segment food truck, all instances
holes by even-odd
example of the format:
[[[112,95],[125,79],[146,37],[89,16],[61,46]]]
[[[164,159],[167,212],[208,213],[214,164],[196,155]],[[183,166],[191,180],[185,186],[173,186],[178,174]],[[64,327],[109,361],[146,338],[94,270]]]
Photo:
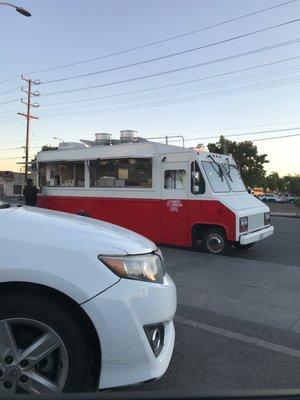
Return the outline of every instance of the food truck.
[[[94,140],[80,140],[80,142],[61,142],[56,150],[38,152],[37,157],[38,182],[41,192],[38,197],[38,206],[54,210],[83,215],[113,223],[135,231],[157,243],[162,244],[190,247],[202,244],[204,251],[216,254],[225,254],[231,244],[243,249],[247,249],[273,233],[274,229],[270,221],[270,210],[265,204],[247,192],[238,168],[232,156],[210,153],[197,148],[188,148],[147,140],[139,137],[136,131],[121,131],[120,139],[114,140],[109,133],[98,133]]]

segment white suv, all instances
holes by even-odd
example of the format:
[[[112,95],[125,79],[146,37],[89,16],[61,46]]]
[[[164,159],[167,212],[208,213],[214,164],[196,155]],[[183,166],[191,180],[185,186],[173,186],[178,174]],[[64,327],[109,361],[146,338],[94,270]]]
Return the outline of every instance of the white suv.
[[[37,394],[89,391],[133,384],[160,377],[166,371],[172,355],[175,335],[173,321],[176,308],[176,289],[172,280],[165,271],[161,253],[152,242],[137,234],[114,225],[79,216],[27,207],[10,206],[0,202],[0,394],[27,392]]]

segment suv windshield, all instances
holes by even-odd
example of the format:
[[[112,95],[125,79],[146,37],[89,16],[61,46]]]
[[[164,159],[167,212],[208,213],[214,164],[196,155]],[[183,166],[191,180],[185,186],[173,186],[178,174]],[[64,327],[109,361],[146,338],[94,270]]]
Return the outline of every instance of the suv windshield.
[[[227,179],[229,180],[229,184],[233,192],[240,192],[242,191],[245,192],[246,190],[245,186],[237,166],[233,164],[222,164],[222,167]]]
[[[218,165],[216,162],[210,161],[202,161],[202,164],[209,181],[213,191],[216,192],[228,192],[231,190],[230,189],[227,182],[225,178],[225,174],[221,168],[220,169]]]

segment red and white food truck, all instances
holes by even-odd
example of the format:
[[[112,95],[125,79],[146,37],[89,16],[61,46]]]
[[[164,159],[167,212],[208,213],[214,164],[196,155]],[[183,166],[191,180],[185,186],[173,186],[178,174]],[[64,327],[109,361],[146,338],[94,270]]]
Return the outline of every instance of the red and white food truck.
[[[94,141],[83,140],[79,142],[60,143],[58,150],[38,152],[37,165],[41,193],[38,198],[38,206],[50,209],[89,216],[123,226],[139,233],[157,243],[190,247],[201,241],[205,250],[217,254],[225,253],[231,243],[240,248],[249,248],[256,242],[270,236],[274,229],[270,222],[270,210],[266,205],[247,192],[234,159],[230,156],[204,152],[197,149],[187,148],[149,141],[138,137],[136,131],[121,131],[121,140],[112,140],[110,134],[97,134]]]

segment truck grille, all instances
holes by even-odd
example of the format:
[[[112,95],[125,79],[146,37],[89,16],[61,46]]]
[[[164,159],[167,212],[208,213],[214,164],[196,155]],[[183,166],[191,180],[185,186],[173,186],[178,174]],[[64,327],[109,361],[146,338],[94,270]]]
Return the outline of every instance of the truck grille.
[[[259,229],[264,228],[264,213],[260,213],[262,214],[257,214],[249,216],[248,219],[248,232],[254,231]]]

